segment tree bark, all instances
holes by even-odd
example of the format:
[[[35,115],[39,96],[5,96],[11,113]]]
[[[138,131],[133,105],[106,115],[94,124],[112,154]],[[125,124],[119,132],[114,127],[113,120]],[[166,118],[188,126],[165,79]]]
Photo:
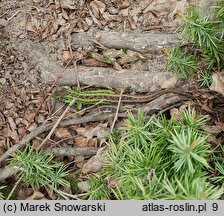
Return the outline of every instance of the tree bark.
[[[94,45],[96,41],[97,42],[104,46],[108,48],[120,49],[125,48],[136,51],[141,52],[148,52],[151,50],[160,49],[166,47],[172,47],[176,45],[178,43],[180,43],[180,39],[179,34],[153,33],[137,33],[125,32],[127,33],[121,32],[115,32],[99,31],[96,33],[83,33],[73,34],[72,38],[73,42],[73,47],[76,48],[81,46],[82,47],[87,47]]]

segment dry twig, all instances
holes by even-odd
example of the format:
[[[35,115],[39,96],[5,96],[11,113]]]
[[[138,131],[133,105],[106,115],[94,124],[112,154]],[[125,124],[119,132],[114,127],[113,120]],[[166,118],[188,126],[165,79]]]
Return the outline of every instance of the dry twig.
[[[149,0],[148,4],[142,9],[142,12],[145,13],[147,8],[151,5],[154,0]]]
[[[51,130],[47,136],[41,143],[38,147],[37,149],[41,149],[44,145],[46,142],[46,141],[50,139],[52,134],[53,134],[55,130],[61,121],[64,117],[67,112],[68,112],[71,107],[75,102],[76,98],[74,98],[69,104],[66,108],[65,110],[57,121],[54,126]]]
[[[98,150],[98,148],[92,147],[84,147],[80,148],[70,147],[64,148],[62,147],[58,148],[60,147],[55,147],[46,151],[48,151],[49,152],[54,154],[52,155],[59,156],[81,156],[90,157],[96,154]]]
[[[118,113],[120,108],[121,100],[123,92],[123,90],[121,90],[119,97],[119,99],[116,111],[114,119],[112,124],[111,127],[110,131],[112,131],[113,130],[118,117]]]
[[[9,200],[13,193],[17,187],[18,185],[21,181],[24,175],[23,173],[21,176],[15,184],[11,191],[6,200]]]
[[[65,197],[68,199],[67,197],[74,198],[72,199],[80,200],[79,196],[80,197],[88,194],[86,193],[79,194],[77,195],[69,194],[63,191],[59,190],[55,190],[55,192],[59,193],[61,195],[67,196]]]

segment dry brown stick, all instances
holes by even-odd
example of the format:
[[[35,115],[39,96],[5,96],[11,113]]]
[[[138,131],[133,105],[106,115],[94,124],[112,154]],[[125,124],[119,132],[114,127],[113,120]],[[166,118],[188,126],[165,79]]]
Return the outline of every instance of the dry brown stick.
[[[55,123],[48,123],[50,124],[41,125],[41,126],[37,128],[29,134],[23,137],[23,138],[19,143],[14,145],[5,152],[0,158],[0,165],[14,152],[18,149],[22,148],[27,144],[34,138],[40,134],[47,131],[51,130],[54,127]],[[114,117],[114,113],[109,113],[105,114],[101,114],[93,116],[86,116],[78,118],[73,119],[63,120],[59,123],[59,126],[63,127],[78,124],[92,122],[110,119],[110,118]],[[119,114],[118,117],[127,117],[127,114]]]
[[[71,59],[59,74],[56,79],[54,83],[51,86],[51,87],[45,97],[41,100],[40,104],[37,109],[34,115],[30,121],[29,122],[28,126],[27,126],[19,137],[19,140],[15,142],[17,143],[15,144],[19,143],[20,140],[23,139],[23,138],[28,130],[34,122],[36,117],[38,114],[44,102],[46,101],[47,97],[53,94],[53,92],[51,92],[52,90],[55,86],[62,76],[65,70],[70,63],[71,61]]]
[[[3,17],[10,11],[8,10],[6,11],[1,15],[0,16],[1,19]]]
[[[78,198],[84,195],[87,195],[88,193],[77,194],[77,195],[70,194],[60,190],[55,190],[55,192],[57,192],[61,195],[63,195],[67,197],[65,198],[69,197],[77,200],[82,200]]]
[[[63,106],[61,107],[54,113],[42,123],[45,124],[47,123],[54,118],[57,118],[53,115],[56,115],[57,111],[58,112],[63,108],[65,107]]]
[[[63,198],[65,199],[63,200],[69,200],[69,198],[65,195],[60,192],[62,191],[56,190],[53,191],[57,193]]]
[[[50,120],[55,117],[56,114],[60,111],[61,111],[61,109],[65,108],[63,107],[67,105],[64,104],[63,105],[56,110],[56,111],[49,115],[51,116],[47,118],[43,123],[44,124]]]
[[[103,50],[107,50],[107,48],[103,45],[97,41],[92,39],[91,41],[95,44],[99,46],[99,48],[101,48]]]
[[[19,13],[24,11],[21,10],[19,10],[15,12],[11,17],[6,20],[9,21]]]
[[[118,113],[120,108],[121,100],[123,92],[123,90],[121,90],[119,97],[119,99],[116,111],[114,119],[112,124],[111,127],[110,131],[112,132],[112,131],[114,127],[118,117]]]
[[[17,187],[18,185],[21,181],[24,176],[24,174],[21,175],[21,176],[17,181],[11,191],[6,200],[9,200],[13,193]]]
[[[91,147],[76,148],[76,147],[55,147],[51,149],[46,150],[56,156],[81,156],[90,157],[96,154],[99,148]]]
[[[150,5],[154,0],[149,0],[148,4],[142,9],[142,12],[145,13],[147,11],[145,11]]]
[[[73,98],[73,99],[66,108],[65,110],[57,121],[54,126],[49,133],[41,143],[38,147],[37,149],[41,149],[43,147],[47,140],[49,140],[57,127],[61,121],[64,117],[65,115],[69,110],[74,103],[75,103],[76,99],[77,98]]]

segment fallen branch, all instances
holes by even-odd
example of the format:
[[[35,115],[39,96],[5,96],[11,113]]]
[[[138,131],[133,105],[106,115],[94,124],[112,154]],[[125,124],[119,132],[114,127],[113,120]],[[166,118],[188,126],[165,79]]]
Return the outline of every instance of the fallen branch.
[[[69,147],[65,148],[61,147],[55,147],[46,151],[53,153],[53,155],[58,156],[79,156],[92,157],[90,156],[96,155],[96,154],[98,150],[98,148],[91,147],[79,148]]]
[[[177,79],[172,72],[168,72],[164,73],[164,69],[163,69],[165,61],[165,56],[161,55],[160,57],[150,60],[148,66],[148,70],[134,69],[124,69],[120,71],[117,71],[112,68],[92,67],[77,66],[77,71],[79,78],[74,72],[74,68],[66,68],[62,76],[57,82],[58,85],[62,85],[71,86],[77,85],[77,78],[81,85],[93,86],[109,88],[120,88],[129,89],[136,92],[147,92],[161,90],[164,83],[170,83],[166,88],[177,85]],[[63,67],[57,62],[50,57],[48,53],[41,44],[35,43],[31,41],[21,41],[15,45],[20,51],[28,56],[32,60],[33,64],[37,65],[39,71],[41,71],[41,78],[44,83],[51,84],[57,80],[57,76],[61,74],[58,72],[63,70]],[[135,46],[143,46],[147,46],[148,45],[143,43]],[[147,38],[147,34],[142,33],[143,37]],[[163,40],[159,41],[162,45]],[[153,37],[158,38],[155,34]],[[135,41],[131,43],[135,45]]]
[[[173,104],[181,101],[188,100],[190,96],[191,98],[192,96],[188,93],[184,93],[184,91],[176,90],[178,92],[168,93],[162,95],[147,104],[143,107],[143,111],[146,113],[153,113]],[[13,146],[4,153],[0,158],[0,166],[9,156],[9,155],[16,151],[18,149],[22,148],[34,138],[40,134],[44,132],[46,132],[52,129],[55,125],[55,123],[48,123],[50,124],[43,125],[37,128],[32,132],[24,137],[19,143]],[[107,120],[111,118],[114,118],[114,113],[109,113],[111,114],[101,114],[93,116],[87,116],[81,117],[77,119],[72,119],[64,120],[59,123],[59,126],[63,127],[78,124],[92,122],[96,121]],[[118,117],[126,117],[129,115],[127,114],[120,114],[119,112]]]
[[[56,156],[79,156],[90,157],[96,154],[99,148],[89,147],[79,148],[69,147],[65,148],[61,147],[55,147],[51,149],[47,149],[46,151],[51,153]],[[0,171],[0,182],[8,178],[12,177],[15,172],[16,172],[17,168],[13,167],[7,167],[1,170]]]
[[[112,68],[90,67],[78,66],[77,68],[79,72],[79,80],[82,85],[90,85],[107,88],[120,88],[129,89],[136,92],[145,92],[158,91],[163,89],[163,83],[168,83],[169,86],[165,87],[167,88],[175,86],[178,82],[178,81],[174,74],[170,72],[164,72],[161,64],[155,62],[151,65],[149,65],[149,71],[144,71],[132,69],[124,69],[117,71]],[[67,69],[65,72],[63,77],[59,80],[58,85],[67,86],[72,86],[77,84],[74,78],[74,74],[73,69]],[[49,80],[49,75],[42,73],[42,79],[50,84],[55,81],[50,79]]]
[[[121,49],[125,48],[136,51],[141,52],[148,52],[151,50],[160,49],[166,47],[172,47],[179,43],[180,43],[180,38],[178,34],[156,33],[138,33],[126,32],[100,31],[96,31],[98,32],[93,32],[91,35],[88,31],[88,33],[74,33],[72,36],[72,42],[73,40],[72,46],[75,48],[82,46],[80,47],[87,47],[92,46],[94,45],[93,40],[96,41],[105,47],[110,48],[117,49]]]
[[[76,195],[70,194],[60,190],[55,190],[55,192],[56,192],[67,200],[69,200],[69,198],[67,197],[69,197],[76,200],[82,200],[78,197],[80,197],[88,194],[86,193],[78,194]]]
[[[169,93],[160,96],[154,100],[145,105],[143,109],[144,113],[150,114],[153,113],[158,112],[160,113],[166,109],[166,108],[171,106],[172,105],[179,103],[183,101],[190,100],[188,99],[192,96],[189,94],[188,96],[186,92],[186,95],[179,95],[173,93]],[[182,93],[184,94],[184,92]]]
[[[22,148],[34,138],[36,137],[40,134],[44,132],[46,132],[50,130],[54,127],[55,123],[48,123],[50,124],[41,125],[41,126],[37,128],[29,134],[24,137],[18,144],[14,145],[5,152],[0,158],[0,165],[14,152],[18,149],[20,149]],[[106,120],[114,117],[114,113],[110,114],[101,114],[94,116],[87,116],[76,119],[72,119],[64,120],[59,123],[59,126],[63,127],[72,125],[85,123],[97,121]],[[126,114],[119,114],[119,117],[125,117],[128,115]]]

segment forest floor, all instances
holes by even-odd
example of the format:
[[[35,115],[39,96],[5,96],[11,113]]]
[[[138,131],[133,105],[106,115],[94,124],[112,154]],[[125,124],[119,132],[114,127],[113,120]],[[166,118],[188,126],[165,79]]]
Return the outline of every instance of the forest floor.
[[[122,127],[129,111],[135,112],[141,108],[148,117],[153,114],[178,115],[178,111],[186,107],[195,107],[200,113],[211,117],[207,130],[212,131],[211,142],[214,146],[223,142],[224,120],[223,109],[224,99],[221,94],[208,88],[200,89],[195,82],[182,81],[171,72],[164,72],[164,65],[166,61],[166,49],[171,48],[180,42],[181,15],[187,8],[185,1],[178,1],[176,7],[163,17],[151,12],[158,1],[140,0],[102,0],[98,1],[84,0],[75,1],[69,0],[58,1],[38,0],[12,0],[0,1],[0,162],[3,170],[10,153],[22,148],[28,143],[36,148],[51,149],[57,160],[69,165],[72,171],[78,175],[79,194],[84,191],[85,175],[97,172],[101,167],[100,162],[94,157],[105,144],[107,140],[106,134],[113,129]],[[90,103],[67,102],[68,107],[54,96],[56,92],[62,94],[71,86],[77,86],[91,91],[92,99],[97,99],[95,103]],[[17,187],[15,199],[38,199],[43,198],[56,199],[55,195],[41,191],[42,195],[21,184]],[[8,192],[12,189],[12,183],[19,179],[12,178],[11,174],[3,174],[0,177],[4,185],[8,185]],[[95,91],[100,89],[105,92],[109,89],[114,92],[106,94],[109,104],[100,105],[103,93],[97,96]],[[67,193],[71,193],[71,189],[67,189]]]

